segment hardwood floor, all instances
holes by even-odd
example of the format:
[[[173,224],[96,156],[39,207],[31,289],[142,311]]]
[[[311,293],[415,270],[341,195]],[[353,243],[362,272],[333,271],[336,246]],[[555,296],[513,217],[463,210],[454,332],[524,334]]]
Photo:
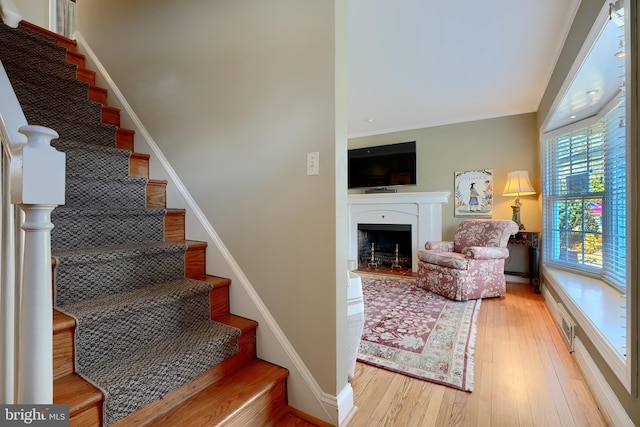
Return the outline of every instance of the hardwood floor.
[[[357,410],[348,427],[375,426],[478,426],[504,427],[529,426],[603,426],[607,425],[543,302],[542,296],[534,293],[529,284],[507,283],[507,297],[483,300],[478,319],[475,353],[474,391],[470,393],[400,375],[358,362],[352,383]]]

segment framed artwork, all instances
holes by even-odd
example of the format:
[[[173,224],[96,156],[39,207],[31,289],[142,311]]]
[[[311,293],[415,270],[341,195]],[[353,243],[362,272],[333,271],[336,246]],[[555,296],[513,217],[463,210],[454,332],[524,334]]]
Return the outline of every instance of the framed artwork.
[[[493,178],[492,169],[484,169],[486,170],[466,171],[455,172],[454,182],[455,186],[455,202],[454,213],[455,217],[467,217],[492,218],[493,198],[492,200],[493,186]]]

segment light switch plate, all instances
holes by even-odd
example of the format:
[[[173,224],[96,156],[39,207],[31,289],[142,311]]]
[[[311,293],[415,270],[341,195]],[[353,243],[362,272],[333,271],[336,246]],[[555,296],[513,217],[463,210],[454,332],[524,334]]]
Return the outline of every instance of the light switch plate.
[[[319,152],[308,152],[307,155],[307,175],[319,175]]]

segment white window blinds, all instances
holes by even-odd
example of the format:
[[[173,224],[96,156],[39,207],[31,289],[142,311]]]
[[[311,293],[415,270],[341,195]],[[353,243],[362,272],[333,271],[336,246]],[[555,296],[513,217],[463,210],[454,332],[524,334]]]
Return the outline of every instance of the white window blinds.
[[[626,283],[626,153],[624,122],[624,99],[619,99],[611,110],[600,119],[589,123],[582,127],[543,142],[543,214],[544,258],[546,262],[595,274],[616,285],[624,288]]]

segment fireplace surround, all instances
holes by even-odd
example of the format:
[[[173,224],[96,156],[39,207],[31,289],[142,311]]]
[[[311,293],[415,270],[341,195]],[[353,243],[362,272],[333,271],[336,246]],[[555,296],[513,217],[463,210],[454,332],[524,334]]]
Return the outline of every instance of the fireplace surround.
[[[396,226],[410,226],[411,234],[411,270],[417,273],[417,253],[427,240],[442,240],[442,205],[448,202],[450,192],[442,192],[385,193],[375,194],[350,194],[348,198],[349,216],[348,232],[349,256],[350,264],[356,263],[361,256],[358,249],[358,224],[384,224]]]

